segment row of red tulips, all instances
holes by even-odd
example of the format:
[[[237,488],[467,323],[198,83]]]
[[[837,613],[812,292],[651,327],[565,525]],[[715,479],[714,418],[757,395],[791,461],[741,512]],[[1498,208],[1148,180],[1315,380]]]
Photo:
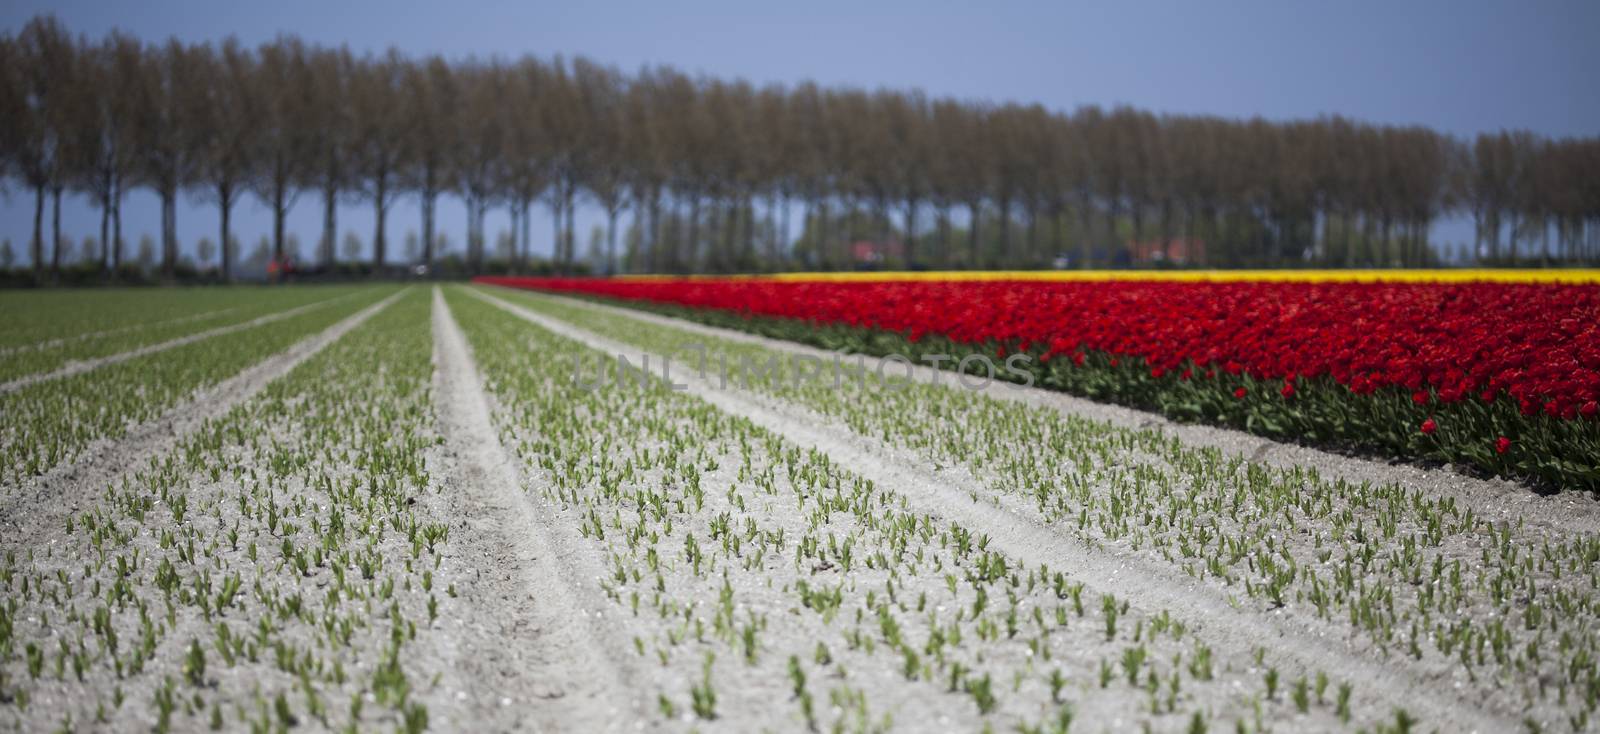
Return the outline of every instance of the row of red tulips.
[[[881,353],[1029,352],[1040,384],[1091,397],[1157,410],[1177,418],[1222,423],[1277,437],[1477,466],[1488,472],[1538,478],[1559,486],[1600,488],[1600,285],[1248,282],[818,282],[751,279],[627,280],[490,278],[500,285],[608,297],[714,323],[825,346]]]

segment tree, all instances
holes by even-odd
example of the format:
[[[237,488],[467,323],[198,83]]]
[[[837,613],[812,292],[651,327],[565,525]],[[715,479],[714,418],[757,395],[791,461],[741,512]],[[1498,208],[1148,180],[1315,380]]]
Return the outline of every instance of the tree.
[[[258,133],[254,137],[259,145],[250,188],[271,211],[273,220],[272,257],[275,261],[283,259],[286,216],[298,197],[308,172],[317,160],[316,131],[310,122],[314,119],[316,82],[309,65],[305,46],[298,38],[283,36],[258,48],[254,87],[259,100]]]
[[[17,167],[25,140],[26,122],[28,113],[25,100],[25,73],[27,69],[19,52],[17,43],[7,35],[0,35],[0,192],[4,192],[7,179],[19,173]]]
[[[385,226],[387,211],[400,191],[399,176],[404,165],[407,139],[402,104],[404,59],[392,48],[386,56],[364,59],[355,66],[351,79],[349,99],[355,133],[350,151],[352,171],[363,195],[374,205],[373,263],[375,272],[383,271],[386,254]]]
[[[469,270],[478,271],[482,267],[487,234],[483,231],[485,212],[501,191],[506,150],[504,133],[505,127],[499,108],[509,86],[506,71],[497,64],[464,67],[458,71],[461,105],[456,130],[460,136],[455,167],[456,188],[466,203],[468,223],[467,240],[467,258]]]
[[[548,193],[554,225],[554,258],[559,271],[568,272],[574,263],[573,233],[574,203],[587,161],[584,140],[585,121],[581,113],[580,98],[564,62],[558,58],[541,76],[538,110],[540,115],[540,129],[544,132],[547,154]],[[472,247],[469,241],[469,262]]]
[[[205,87],[197,72],[200,50],[173,40],[163,47],[146,50],[134,117],[141,155],[138,168],[140,180],[159,196],[162,210],[161,269],[163,278],[170,279],[175,275],[178,251],[176,228],[176,201],[179,190],[193,183],[199,157],[196,120],[203,119],[204,95],[195,92]]]
[[[319,49],[312,52],[308,62],[312,87],[308,123],[313,135],[309,147],[310,160],[305,172],[306,185],[321,191],[323,207],[323,227],[317,250],[317,260],[324,265],[333,263],[337,238],[337,209],[339,197],[351,184],[351,150],[354,132],[353,112],[345,101],[350,89],[354,61],[345,48],[335,50]]]
[[[59,194],[66,183],[66,144],[64,132],[73,116],[70,92],[74,59],[72,43],[64,27],[52,15],[33,18],[23,29],[16,40],[13,53],[18,62],[13,71],[21,78],[14,83],[20,90],[20,112],[14,118],[14,156],[24,182],[36,192],[32,244],[32,262],[36,276],[42,276],[45,267],[42,224],[46,192],[50,192],[55,203],[52,240],[59,240]]]
[[[77,184],[101,209],[100,241],[102,250],[99,255],[103,267],[113,271],[121,262],[121,207],[127,183],[138,163],[138,141],[134,139],[134,96],[123,91],[139,85],[144,51],[138,41],[114,31],[99,46],[84,46],[79,52],[82,58],[75,84],[78,114],[74,118],[75,142],[71,147],[80,157],[78,165],[74,166],[78,179]]]
[[[223,243],[220,264],[221,278],[231,282],[233,254],[229,246],[233,239],[230,226],[232,208],[244,191],[261,156],[258,121],[262,116],[261,101],[251,83],[258,73],[253,57],[232,39],[228,39],[215,54],[208,49],[197,52],[194,59],[201,82],[196,91],[204,96],[204,102],[197,107],[194,132],[199,147],[194,184],[199,197],[217,204],[219,213],[219,242]]]
[[[573,82],[579,91],[584,116],[590,123],[584,127],[586,144],[591,150],[586,156],[583,183],[605,212],[606,220],[604,263],[600,271],[607,274],[615,272],[617,265],[616,247],[617,219],[626,195],[626,162],[623,157],[625,112],[624,79],[616,70],[600,66],[579,58],[573,64]]]
[[[419,64],[409,65],[406,70],[406,116],[412,121],[407,130],[409,155],[401,172],[402,187],[416,194],[420,203],[422,222],[422,241],[421,263],[432,262],[435,237],[435,209],[438,197],[448,189],[452,172],[451,166],[459,159],[459,149],[463,143],[458,114],[459,95],[454,71],[442,58],[434,56]],[[408,254],[410,261],[417,262],[417,256]]]
[[[515,267],[519,270],[525,267],[531,248],[531,211],[535,201],[544,194],[548,184],[551,166],[552,146],[544,130],[540,109],[547,78],[545,67],[535,59],[523,58],[509,69],[506,97],[496,108],[506,119],[505,132],[504,187],[513,209],[513,230],[519,240]]]

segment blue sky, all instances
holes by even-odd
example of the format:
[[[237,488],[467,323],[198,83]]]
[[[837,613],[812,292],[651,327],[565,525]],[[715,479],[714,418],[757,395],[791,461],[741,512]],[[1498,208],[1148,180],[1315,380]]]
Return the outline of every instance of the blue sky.
[[[452,56],[583,55],[629,70],[660,62],[692,72],[764,82],[811,80],[834,85],[923,89],[931,95],[1000,101],[1039,102],[1054,109],[1125,103],[1159,112],[1288,119],[1335,113],[1375,122],[1421,124],[1463,136],[1506,128],[1524,128],[1554,136],[1600,133],[1600,2],[1369,2],[1234,1],[1230,2],[866,2],[422,2],[337,0],[242,3],[177,0],[37,2],[9,0],[0,6],[0,28],[12,34],[36,13],[53,12],[74,32],[97,36],[117,27],[144,39],[218,40],[233,35],[252,45],[284,31],[321,44],[347,44],[356,52],[388,48]],[[21,253],[31,231],[32,195],[11,184],[0,198],[0,233]],[[140,191],[124,207],[128,240],[159,231],[155,200]],[[215,209],[185,204],[179,208],[179,234],[186,248],[215,230]],[[266,209],[249,199],[238,208],[235,228],[248,244],[270,229]],[[63,232],[76,238],[98,233],[98,216],[76,198],[64,209]],[[321,227],[316,200],[302,196],[289,224],[309,249]],[[372,215],[366,206],[345,206],[339,227],[370,237]],[[391,233],[418,228],[416,207],[404,200],[390,214]],[[466,218],[458,201],[445,203],[441,223],[459,243]],[[535,251],[548,251],[549,221],[533,222]],[[504,211],[491,215],[491,234],[507,225]],[[580,237],[586,236],[592,213],[580,218]]]

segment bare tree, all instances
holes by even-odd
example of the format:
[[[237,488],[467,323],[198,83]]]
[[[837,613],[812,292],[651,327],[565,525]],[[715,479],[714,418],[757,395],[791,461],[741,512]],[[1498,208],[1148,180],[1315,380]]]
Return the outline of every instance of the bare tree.
[[[114,31],[98,46],[84,45],[80,51],[81,59],[74,86],[77,112],[73,121],[76,139],[71,147],[80,158],[74,168],[78,178],[77,185],[101,208],[100,247],[99,259],[103,267],[114,270],[121,262],[121,207],[128,179],[134,172],[138,159],[138,141],[134,139],[134,97],[123,91],[139,84],[144,50],[137,40]]]
[[[406,115],[410,119],[408,148],[412,151],[402,172],[403,187],[417,195],[421,206],[422,228],[420,257],[422,262],[431,263],[434,257],[435,209],[438,197],[448,189],[453,165],[458,159],[461,136],[458,117],[459,93],[454,71],[442,58],[435,56],[408,67],[406,73]]]
[[[261,151],[258,122],[261,118],[261,103],[251,82],[258,73],[253,56],[233,39],[227,39],[214,54],[209,49],[198,51],[193,59],[199,80],[196,91],[204,96],[204,103],[198,106],[194,132],[199,147],[194,186],[201,198],[216,203],[219,212],[220,274],[224,281],[232,281],[233,239],[230,223],[232,209],[248,185]]]
[[[474,271],[481,270],[487,235],[483,228],[485,212],[501,191],[506,150],[504,118],[497,110],[509,87],[508,76],[504,68],[497,64],[464,67],[456,72],[461,86],[461,113],[456,129],[460,135],[457,164],[453,169],[456,175],[456,187],[465,201],[468,215],[467,254],[468,267]]]
[[[310,53],[309,62],[312,90],[308,122],[313,134],[309,151],[311,158],[305,172],[307,185],[321,192],[323,208],[323,230],[318,242],[317,261],[325,266],[334,263],[336,252],[339,196],[351,185],[350,159],[354,132],[352,111],[345,98],[349,95],[354,62],[346,48],[333,49],[318,49]]]
[[[199,160],[195,120],[203,119],[204,96],[194,91],[203,88],[203,82],[197,78],[195,57],[201,51],[174,40],[162,47],[146,50],[135,118],[141,156],[138,169],[141,181],[159,196],[162,210],[161,273],[166,280],[174,277],[178,254],[176,227],[176,202],[178,192],[192,183]]]
[[[350,151],[353,172],[363,195],[372,202],[374,209],[373,263],[375,273],[384,270],[386,255],[385,215],[400,192],[399,177],[405,163],[407,137],[402,105],[404,61],[398,51],[392,50],[382,57],[364,59],[354,67],[349,96],[355,133]]]
[[[259,48],[255,90],[260,100],[257,164],[250,188],[271,211],[273,222],[273,260],[280,261],[284,258],[285,221],[300,192],[307,175],[316,160],[316,131],[310,123],[313,119],[316,88],[304,45],[298,38],[284,36]]]
[[[18,61],[15,71],[20,77],[21,109],[16,118],[14,157],[19,171],[27,186],[36,192],[31,257],[35,274],[42,277],[45,266],[42,223],[46,193],[51,193],[56,203],[52,239],[59,240],[59,193],[66,184],[64,155],[66,148],[63,132],[72,116],[69,93],[74,55],[72,43],[64,27],[52,15],[32,19],[23,29],[15,42],[14,53]]]
[[[573,64],[573,81],[580,94],[581,110],[589,123],[585,128],[585,144],[590,148],[583,171],[583,184],[604,211],[607,222],[603,271],[608,274],[615,272],[617,267],[616,247],[617,219],[626,195],[626,162],[623,158],[625,113],[624,80],[619,72],[579,58]]]

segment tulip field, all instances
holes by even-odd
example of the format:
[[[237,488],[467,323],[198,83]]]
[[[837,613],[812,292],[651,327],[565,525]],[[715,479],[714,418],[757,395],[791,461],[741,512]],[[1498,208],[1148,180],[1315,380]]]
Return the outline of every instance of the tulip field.
[[[1158,412],[1175,419],[1226,425],[1271,437],[1408,458],[1460,463],[1490,474],[1543,479],[1552,487],[1600,488],[1600,288],[1580,273],[1567,283],[1205,281],[861,281],[765,279],[617,280],[485,278],[500,285],[607,297],[704,322],[832,348],[905,356],[1028,353],[1034,380],[1041,386]]]
[[[1456,279],[906,277],[494,279],[465,283],[0,293],[0,730],[221,731],[1152,731],[1585,732],[1600,726],[1600,288],[1590,274],[1557,277]]]

